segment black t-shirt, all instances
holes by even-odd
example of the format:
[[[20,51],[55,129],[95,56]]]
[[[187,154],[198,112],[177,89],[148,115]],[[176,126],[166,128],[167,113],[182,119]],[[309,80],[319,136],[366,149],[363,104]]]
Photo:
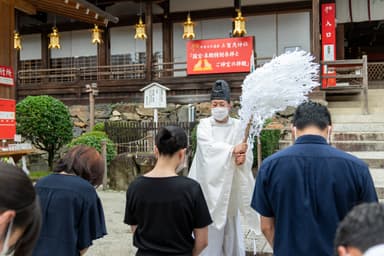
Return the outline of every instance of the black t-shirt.
[[[127,191],[126,200],[125,223],[131,225],[137,225],[133,242],[138,249],[137,255],[149,256],[172,255],[184,256],[191,255],[194,244],[194,239],[192,235],[193,229],[205,227],[212,223],[208,208],[200,186],[197,182],[186,177],[180,176],[157,178],[141,176],[131,183]]]

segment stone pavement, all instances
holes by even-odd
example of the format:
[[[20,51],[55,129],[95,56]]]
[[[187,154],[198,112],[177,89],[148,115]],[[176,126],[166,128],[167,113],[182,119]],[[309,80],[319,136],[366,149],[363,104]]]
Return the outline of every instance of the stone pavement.
[[[105,215],[108,235],[103,238],[94,241],[94,245],[90,247],[86,255],[95,256],[133,256],[135,253],[135,249],[132,244],[132,234],[128,225],[124,224],[123,220],[125,208],[125,192],[110,191],[105,191],[99,190],[98,193],[102,201]],[[271,252],[271,248],[265,244],[265,240],[263,236],[250,236],[245,239],[246,250],[253,251],[253,239],[256,239],[257,250],[260,251],[264,247],[264,252]]]

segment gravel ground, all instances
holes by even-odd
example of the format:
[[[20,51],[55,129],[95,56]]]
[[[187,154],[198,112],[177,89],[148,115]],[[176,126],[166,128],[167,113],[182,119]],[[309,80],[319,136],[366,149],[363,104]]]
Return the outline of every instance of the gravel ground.
[[[124,224],[123,222],[125,202],[125,192],[109,191],[111,190],[105,191],[99,190],[98,193],[102,201],[105,214],[108,235],[98,240],[94,241],[94,245],[90,247],[86,255],[95,256],[133,256],[136,250],[132,244],[132,234],[128,225]],[[262,236],[246,237],[245,242],[247,251],[253,251],[254,237],[256,240],[257,251],[260,252],[264,246],[264,252],[271,252],[270,247],[265,245],[265,240]]]

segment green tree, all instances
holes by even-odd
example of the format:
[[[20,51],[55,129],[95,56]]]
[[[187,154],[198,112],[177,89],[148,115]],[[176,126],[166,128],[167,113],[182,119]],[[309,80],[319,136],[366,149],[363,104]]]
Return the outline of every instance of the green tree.
[[[20,134],[27,139],[37,148],[47,152],[48,154],[48,164],[51,171],[53,167],[53,161],[56,153],[61,147],[69,142],[72,138],[72,133],[73,125],[71,121],[69,112],[66,106],[61,101],[49,96],[28,96],[16,105],[16,111],[17,133]]]
[[[85,133],[78,137],[73,139],[68,145],[69,149],[77,145],[84,145],[88,146],[93,147],[100,153],[102,153],[101,150],[101,144],[102,140],[106,140],[107,144],[106,143],[107,149],[107,162],[108,164],[115,158],[117,154],[116,150],[115,145],[108,137],[108,136],[105,132],[99,131],[91,131],[93,132],[89,132]]]

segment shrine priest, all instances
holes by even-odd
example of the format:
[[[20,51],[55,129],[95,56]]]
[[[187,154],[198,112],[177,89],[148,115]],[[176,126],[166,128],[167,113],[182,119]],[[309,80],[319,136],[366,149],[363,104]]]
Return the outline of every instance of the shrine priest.
[[[201,186],[208,205],[213,222],[208,228],[208,246],[201,255],[208,256],[245,256],[244,234],[242,228],[242,224],[248,229],[259,234],[259,217],[250,207],[254,178],[251,170],[253,159],[251,148],[247,144],[242,142],[240,127],[240,121],[229,116],[231,105],[229,84],[223,80],[217,80],[213,86],[211,96],[211,116],[200,120],[197,130],[197,146],[195,155],[188,175],[199,182]]]

